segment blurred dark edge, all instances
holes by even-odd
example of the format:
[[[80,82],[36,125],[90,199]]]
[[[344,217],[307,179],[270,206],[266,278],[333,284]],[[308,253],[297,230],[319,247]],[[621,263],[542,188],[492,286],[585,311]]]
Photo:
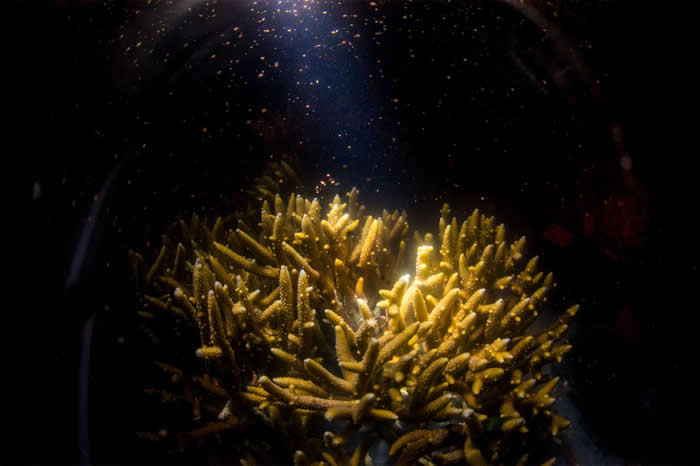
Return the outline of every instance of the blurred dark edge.
[[[34,2],[10,1],[6,7],[8,59],[6,63],[9,140],[5,149],[6,227],[9,231],[7,270],[10,299],[5,308],[6,371],[3,380],[8,392],[9,416],[3,416],[9,433],[6,464],[35,463],[77,463],[80,458],[75,417],[81,328],[87,315],[77,312],[102,303],[71,302],[71,297],[64,297],[63,288],[77,232],[59,221],[62,215],[73,215],[47,203],[37,206],[31,199],[33,179],[38,173],[47,179],[71,154],[62,153],[64,138],[75,138],[79,129],[64,122],[71,95],[97,96],[111,80],[109,70],[92,68],[102,52],[98,45],[112,36],[119,14],[101,15],[102,2]],[[698,180],[697,111],[697,14],[695,2],[659,2],[603,1],[606,16],[585,19],[581,26],[598,28],[581,32],[605,39],[599,58],[614,80],[607,90],[625,127],[631,149],[649,168],[646,181],[652,194],[657,219],[664,229],[659,234],[669,259],[658,273],[654,288],[637,290],[656,304],[656,312],[669,316],[642,344],[653,346],[659,354],[654,363],[668,362],[668,366],[653,364],[646,369],[663,381],[653,432],[644,432],[617,415],[610,404],[610,430],[617,430],[620,436],[636,435],[641,449],[652,452],[650,458],[659,463],[693,463],[698,461],[697,436],[698,394],[697,341]],[[90,147],[84,147],[75,160],[90,160]]]

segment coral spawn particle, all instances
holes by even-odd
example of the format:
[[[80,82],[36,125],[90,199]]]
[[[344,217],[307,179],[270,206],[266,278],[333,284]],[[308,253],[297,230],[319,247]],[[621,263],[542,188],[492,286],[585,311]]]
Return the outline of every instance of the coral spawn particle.
[[[162,247],[149,268],[138,253],[131,252],[131,262],[144,290],[144,305],[190,329],[200,343],[190,353],[201,359],[199,372],[187,374],[172,365],[158,363],[175,385],[185,385],[182,396],[196,413],[190,431],[179,434],[180,448],[186,448],[189,440],[235,432],[238,437],[263,426],[282,440],[274,452],[265,449],[258,437],[228,444],[243,463],[278,461],[299,464],[364,464],[370,447],[381,438],[398,464],[428,463],[525,464],[549,459],[542,447],[570,423],[554,411],[554,390],[560,381],[542,368],[561,359],[572,347],[560,342],[579,306],[572,306],[542,332],[529,331],[545,304],[554,285],[553,276],[538,270],[538,259],[524,257],[525,237],[508,243],[504,227],[476,210],[461,224],[442,207],[437,234],[410,234],[406,213],[397,211],[368,216],[355,188],[344,199],[337,195],[325,208],[319,200],[293,195],[282,198],[278,181],[297,175],[289,165],[277,163],[273,175],[260,178],[255,193],[262,201],[258,214],[243,213],[209,222],[194,215],[189,223],[182,220],[164,237]],[[409,250],[416,251],[414,274],[405,275]],[[168,401],[179,396],[152,389]]]

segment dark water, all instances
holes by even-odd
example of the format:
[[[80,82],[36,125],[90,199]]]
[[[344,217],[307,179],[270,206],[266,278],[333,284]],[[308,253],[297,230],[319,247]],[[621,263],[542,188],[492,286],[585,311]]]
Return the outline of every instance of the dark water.
[[[686,144],[679,105],[694,95],[682,67],[689,62],[687,30],[675,21],[678,13],[649,2],[498,2],[476,1],[370,2],[216,1],[53,2],[45,8],[15,5],[25,39],[12,50],[16,62],[11,134],[16,141],[7,169],[10,180],[10,290],[20,304],[11,311],[8,383],[22,403],[13,402],[11,462],[75,463],[88,458],[97,463],[167,463],[174,459],[133,436],[134,431],[151,429],[154,413],[140,391],[155,376],[133,310],[135,290],[128,280],[126,249],[157,241],[164,226],[183,213],[211,214],[230,207],[273,155],[294,153],[306,183],[297,192],[324,198],[357,186],[369,207],[407,210],[412,228],[434,228],[444,201],[461,218],[475,207],[504,221],[513,234],[524,234],[558,279],[558,302],[582,304],[582,312],[570,339],[575,348],[559,371],[570,381],[561,408],[575,423],[568,439],[575,458],[582,464],[690,463],[687,419],[698,413],[694,403],[684,404],[681,392],[697,383],[685,346],[696,318],[693,284],[697,279],[697,193],[690,177],[696,170],[697,149]],[[78,416],[88,420],[80,434]]]

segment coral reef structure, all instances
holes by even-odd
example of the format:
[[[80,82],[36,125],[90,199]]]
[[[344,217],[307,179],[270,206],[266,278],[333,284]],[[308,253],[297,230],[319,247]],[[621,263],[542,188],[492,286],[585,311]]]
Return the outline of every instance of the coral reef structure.
[[[410,233],[405,211],[368,216],[356,189],[331,201],[326,209],[319,200],[295,195],[280,197],[276,179],[294,171],[279,164],[276,176],[259,179],[260,210],[255,219],[243,214],[208,222],[194,215],[189,223],[182,220],[163,239],[163,246],[148,267],[140,254],[131,252],[131,262],[144,290],[142,316],[152,320],[157,313],[172,317],[198,340],[188,351],[201,361],[187,371],[170,362],[157,364],[185,388],[180,395],[161,389],[148,389],[166,401],[186,398],[195,413],[189,430],[177,436],[183,449],[189,440],[235,432],[238,439],[233,457],[246,465],[278,461],[299,464],[360,465],[370,461],[369,449],[383,440],[396,464],[524,464],[553,462],[541,445],[550,443],[569,422],[554,411],[554,389],[560,381],[542,368],[561,359],[572,347],[559,342],[579,307],[571,307],[545,329],[535,333],[530,331],[554,286],[553,275],[538,271],[538,257],[524,258],[525,237],[508,243],[504,226],[475,210],[462,224],[450,216],[447,204],[441,211],[437,235]],[[274,432],[274,450],[260,440],[263,432]],[[415,270],[409,270],[409,242],[415,252]]]

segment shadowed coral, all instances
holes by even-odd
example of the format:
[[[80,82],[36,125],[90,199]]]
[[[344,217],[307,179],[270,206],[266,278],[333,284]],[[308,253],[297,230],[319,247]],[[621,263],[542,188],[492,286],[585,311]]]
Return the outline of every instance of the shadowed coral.
[[[373,443],[383,438],[400,465],[420,462],[484,464],[527,463],[531,445],[545,435],[553,439],[569,422],[554,412],[554,389],[560,380],[543,372],[544,365],[557,361],[572,348],[559,342],[579,307],[573,306],[541,333],[528,333],[554,286],[553,277],[538,270],[538,258],[524,259],[525,237],[508,243],[504,227],[476,210],[460,225],[443,206],[437,236],[414,234],[416,257],[413,277],[404,273],[409,229],[406,212],[383,212],[379,217],[367,216],[354,188],[344,200],[337,195],[324,211],[319,200],[293,195],[286,199],[277,194],[273,178],[256,190],[263,199],[258,219],[216,218],[211,229],[198,216],[164,237],[162,248],[149,268],[138,253],[130,254],[135,271],[150,294],[143,296],[148,307],[170,312],[198,332],[199,347],[191,350],[203,361],[202,374],[193,378],[201,389],[191,403],[212,413],[201,413],[199,424],[186,438],[248,428],[246,423],[262,421],[284,435],[289,457],[283,460],[298,464],[363,464]],[[257,454],[252,450],[240,454],[243,462],[251,463]],[[161,363],[163,369],[182,379],[182,371]],[[316,439],[313,434],[325,429],[334,430]]]

